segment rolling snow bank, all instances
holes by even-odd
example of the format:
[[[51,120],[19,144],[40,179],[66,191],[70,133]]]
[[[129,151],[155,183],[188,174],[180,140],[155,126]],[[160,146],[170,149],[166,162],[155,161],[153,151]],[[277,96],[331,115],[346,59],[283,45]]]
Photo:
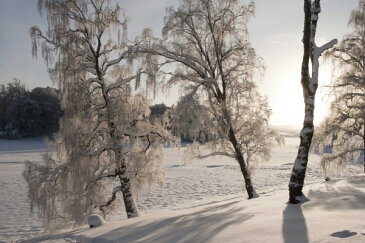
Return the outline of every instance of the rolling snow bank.
[[[237,199],[228,200],[188,209],[148,214],[138,218],[107,223],[95,229],[84,228],[72,232],[33,239],[24,241],[30,243],[41,242],[45,243],[56,242],[86,242],[95,243],[128,242],[157,242],[161,243],[182,242],[248,242],[252,243],[261,242],[289,243],[320,242],[365,242],[365,173],[343,180],[326,182],[314,184],[306,188],[306,194],[310,201],[300,205],[291,205],[285,204],[288,195],[287,190],[265,195],[253,200]]]

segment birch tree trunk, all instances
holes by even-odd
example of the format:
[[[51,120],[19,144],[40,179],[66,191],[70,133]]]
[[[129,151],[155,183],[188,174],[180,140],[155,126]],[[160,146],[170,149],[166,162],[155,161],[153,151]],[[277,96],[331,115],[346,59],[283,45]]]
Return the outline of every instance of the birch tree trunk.
[[[235,151],[236,159],[240,166],[240,169],[244,178],[245,184],[245,188],[248,194],[248,199],[251,199],[257,197],[257,195],[254,189],[251,178],[250,173],[248,170],[247,165],[245,162],[241,149],[240,149],[234,132],[232,128],[229,131],[229,137],[231,142],[233,146]]]
[[[131,180],[128,170],[126,160],[125,161],[121,140],[116,133],[117,129],[113,122],[109,122],[109,126],[111,139],[113,144],[115,156],[115,163],[117,163],[116,167],[118,171],[117,172],[119,178],[120,184],[120,190],[123,195],[123,200],[127,217],[130,218],[138,217],[139,215],[138,211],[133,195],[132,191]]]
[[[362,150],[363,154],[363,158],[364,170],[364,174],[365,172],[365,127],[364,125],[363,132],[363,152]]]
[[[116,159],[119,163],[119,171],[118,173],[121,186],[121,190],[123,195],[123,200],[128,218],[132,218],[140,216],[139,215],[138,211],[132,192],[131,182],[126,163],[122,155],[122,151],[116,151]]]
[[[321,10],[320,5],[320,0],[304,0],[304,11],[305,13],[303,43],[304,47],[304,53],[302,62],[301,77],[305,107],[305,113],[303,125],[300,135],[300,144],[295,162],[293,168],[289,183],[289,204],[295,204],[300,203],[298,197],[303,196],[302,190],[304,183],[308,160],[308,156],[314,131],[313,119],[314,119],[315,98],[318,82],[319,58],[324,51],[330,48],[338,42],[335,39],[321,47],[317,47],[315,43],[315,39],[318,17]],[[309,65],[309,60],[311,60],[312,70],[312,76],[310,76]]]
[[[248,196],[248,200],[253,198],[258,197],[254,189],[251,178],[250,173],[247,167],[247,163],[246,163],[238,141],[237,138],[236,134],[233,127],[232,120],[231,116],[225,104],[226,100],[222,100],[224,101],[221,101],[222,112],[227,124],[229,128],[228,135],[229,140],[233,146],[235,158],[239,165],[244,179],[245,184],[245,188],[247,192]],[[222,130],[226,127],[222,126]]]
[[[118,128],[114,121],[115,112],[117,112],[116,108],[112,105],[112,97],[107,93],[107,89],[105,85],[105,81],[101,71],[97,64],[96,69],[98,78],[102,83],[101,87],[104,101],[106,106],[107,120],[108,129],[113,149],[115,156],[115,161],[117,170],[116,174],[118,175],[120,182],[120,190],[123,195],[123,200],[127,217],[130,218],[138,217],[139,215],[137,207],[133,196],[131,183],[131,179],[128,171],[127,164],[125,159],[123,150],[122,137],[118,133]],[[113,193],[114,198],[116,193]],[[98,60],[96,58],[96,63]]]

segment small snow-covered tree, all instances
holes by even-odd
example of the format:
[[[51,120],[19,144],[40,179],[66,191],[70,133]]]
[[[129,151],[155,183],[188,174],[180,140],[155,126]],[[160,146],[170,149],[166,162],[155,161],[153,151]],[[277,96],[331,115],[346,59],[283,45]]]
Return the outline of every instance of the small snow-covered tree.
[[[162,146],[171,136],[160,124],[152,124],[149,120],[150,109],[143,95],[133,95],[130,84],[134,79],[138,87],[141,74],[149,72],[138,69],[137,73],[133,73],[133,57],[130,51],[131,47],[126,37],[126,21],[119,18],[120,7],[111,0],[38,0],[39,8],[47,13],[48,29],[45,33],[37,27],[31,27],[31,36],[33,40],[33,54],[37,55],[37,48],[41,43],[42,55],[48,66],[52,79],[59,84],[62,91],[62,103],[64,114],[61,120],[61,129],[56,137],[57,149],[56,155],[46,153],[43,163],[27,163],[24,175],[29,187],[29,197],[31,205],[36,205],[47,226],[51,228],[62,222],[73,221],[77,224],[83,223],[88,214],[97,209],[105,213],[115,205],[119,194],[121,193],[128,219],[139,215],[133,195],[145,185],[161,181],[163,173],[160,168],[162,156]]]
[[[197,101],[197,96],[183,95],[178,102],[176,106],[172,109],[171,113],[171,124],[173,133],[177,136],[181,137],[182,141],[186,141],[190,142],[194,141],[203,142],[209,141],[216,137],[216,132],[211,125],[213,125],[209,122],[211,119],[209,112]]]
[[[258,161],[264,161],[270,159],[271,148],[274,142],[279,144],[283,143],[282,138],[277,131],[269,127],[268,123],[271,113],[266,99],[258,94],[256,90],[251,90],[245,94],[245,97],[242,96],[234,109],[232,109],[234,130],[238,141],[240,141],[239,146],[246,164],[248,170],[251,175]],[[199,98],[197,93],[196,98],[187,100],[192,100],[196,103],[195,106],[201,106],[197,109],[191,110],[191,102],[183,103],[187,109],[188,113],[183,113],[179,116],[188,116],[190,120],[186,123],[183,119],[179,120],[184,124],[187,124],[189,131],[196,135],[203,129],[210,135],[209,139],[204,145],[194,144],[190,147],[193,154],[198,158],[203,159],[215,155],[224,155],[235,159],[234,151],[232,148],[231,142],[227,136],[223,131],[221,126],[213,115],[208,112],[209,103],[205,103],[201,98],[204,95],[200,94],[200,101],[198,103]],[[207,151],[214,151],[208,154]]]
[[[331,112],[324,122],[322,132],[317,136],[320,138],[318,142],[322,147],[328,144],[332,145],[332,154],[327,153],[323,154],[321,164],[326,176],[331,169],[342,169],[350,160],[364,162],[364,171],[365,169],[364,157],[359,157],[365,155],[365,132],[364,128],[365,112],[365,0],[360,0],[358,8],[352,12],[349,22],[349,26],[353,28],[353,32],[351,34],[344,36],[343,40],[334,48],[326,54],[326,57],[332,60],[335,68],[339,74],[334,80],[331,86],[332,93],[335,97],[331,107]]]
[[[200,154],[199,157],[203,157],[215,155],[223,155],[234,158],[238,163],[244,179],[249,199],[255,197],[251,176],[246,158],[254,159],[254,154],[268,155],[269,145],[274,133],[268,126],[267,122],[270,113],[266,102],[258,95],[254,81],[254,77],[263,67],[262,62],[249,42],[247,25],[254,12],[254,5],[251,1],[248,5],[240,5],[238,0],[181,0],[179,8],[168,8],[163,33],[164,40],[160,41],[152,38],[138,47],[137,51],[144,52],[165,58],[167,64],[174,63],[175,71],[165,73],[170,76],[167,84],[178,83],[189,89],[184,100],[186,110],[190,108],[189,104],[200,109],[194,109],[197,113],[201,110],[208,114],[211,121],[205,121],[207,129],[212,130],[208,133],[216,134],[213,152],[208,154]],[[199,131],[203,124],[199,118],[196,123],[189,126],[196,131]],[[203,114],[188,114],[192,117],[206,116]],[[147,30],[143,36],[152,36]],[[258,111],[255,107],[260,104],[262,109]],[[261,139],[258,144],[256,138]],[[255,120],[259,122],[254,125]]]
[[[304,0],[304,12],[305,12],[303,41],[304,49],[304,53],[302,62],[301,77],[305,107],[305,112],[303,126],[300,135],[300,143],[292,171],[289,183],[289,203],[294,204],[300,203],[299,197],[303,195],[302,191],[307,167],[309,150],[310,150],[314,129],[313,123],[314,115],[314,108],[316,91],[318,87],[318,83],[319,59],[323,52],[337,43],[336,39],[320,47],[317,47],[315,40],[317,26],[318,16],[321,10],[320,4],[320,0]],[[310,76],[309,61],[311,62],[311,70],[312,74]]]

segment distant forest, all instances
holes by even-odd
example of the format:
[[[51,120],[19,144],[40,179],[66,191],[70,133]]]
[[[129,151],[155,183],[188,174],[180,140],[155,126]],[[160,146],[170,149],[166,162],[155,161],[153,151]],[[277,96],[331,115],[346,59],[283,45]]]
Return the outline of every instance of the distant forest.
[[[62,114],[60,103],[60,93],[57,89],[49,87],[43,88],[39,87],[35,88],[30,91],[26,89],[24,84],[22,84],[20,80],[14,78],[14,81],[4,85],[0,85],[0,137],[7,138],[18,138],[42,136],[50,136],[59,129],[59,120]]]
[[[27,90],[24,84],[19,79],[15,79],[5,85],[0,85],[0,138],[9,138],[13,139],[31,137],[46,136],[50,137],[59,130],[59,121],[63,113],[60,102],[61,92],[55,88],[49,87],[37,87],[31,90]],[[150,120],[157,121],[176,136],[180,138],[181,142],[191,142],[195,140],[202,142],[207,141],[209,136],[206,131],[200,131],[198,137],[189,134],[174,126],[173,115],[175,107],[169,107],[164,104],[156,104],[151,107]]]

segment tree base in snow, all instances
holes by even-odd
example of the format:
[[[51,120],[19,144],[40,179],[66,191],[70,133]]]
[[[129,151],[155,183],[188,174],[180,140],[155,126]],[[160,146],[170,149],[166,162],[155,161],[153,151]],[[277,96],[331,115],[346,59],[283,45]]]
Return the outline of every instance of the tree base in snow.
[[[289,186],[289,199],[288,204],[297,204],[301,203],[300,199],[303,195],[304,196],[302,192],[302,188],[301,187]]]

